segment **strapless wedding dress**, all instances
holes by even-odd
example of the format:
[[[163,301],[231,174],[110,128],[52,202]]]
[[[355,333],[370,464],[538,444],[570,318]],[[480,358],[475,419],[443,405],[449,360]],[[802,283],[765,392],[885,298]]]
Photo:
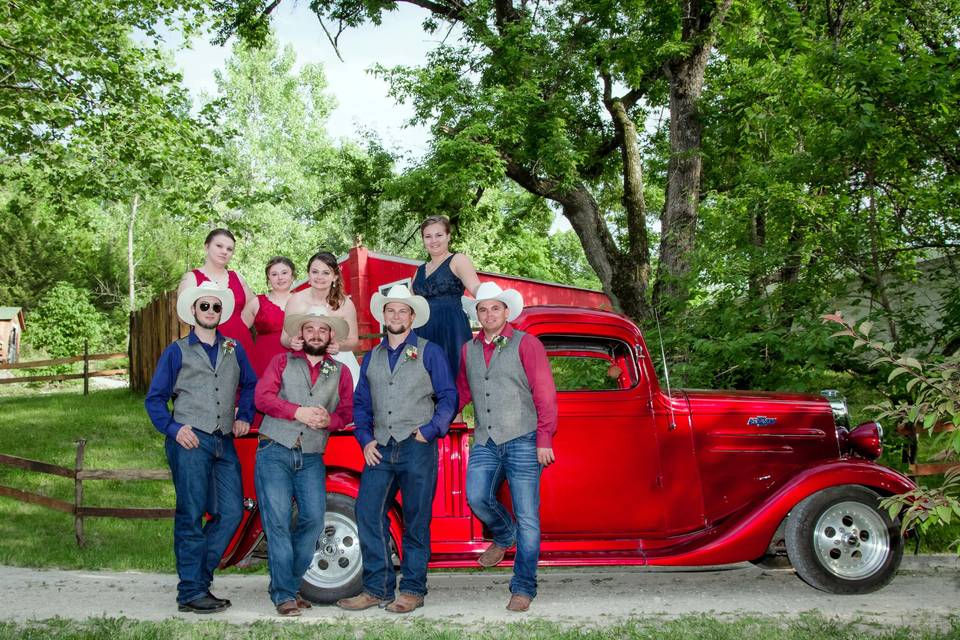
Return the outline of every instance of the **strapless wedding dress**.
[[[360,364],[356,357],[352,351],[341,351],[331,356],[335,360],[343,364],[350,370],[352,377],[354,390],[358,384],[360,372]],[[315,307],[321,310],[323,315],[335,316],[327,305],[313,305],[311,310]]]

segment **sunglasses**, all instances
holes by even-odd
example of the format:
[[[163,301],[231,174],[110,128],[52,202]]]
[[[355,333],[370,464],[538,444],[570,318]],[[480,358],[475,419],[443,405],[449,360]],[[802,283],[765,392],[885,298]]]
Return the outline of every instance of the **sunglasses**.
[[[219,314],[222,310],[222,304],[218,303],[210,303],[205,301],[198,303],[198,307],[201,312],[205,312],[209,311],[212,306],[214,312]]]

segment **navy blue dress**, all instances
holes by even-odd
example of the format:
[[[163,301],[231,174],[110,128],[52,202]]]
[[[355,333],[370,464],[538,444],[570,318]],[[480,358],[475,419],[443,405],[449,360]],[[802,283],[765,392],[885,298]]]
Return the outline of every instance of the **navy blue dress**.
[[[430,309],[430,317],[428,322],[415,330],[417,335],[437,344],[443,349],[451,366],[451,374],[456,377],[459,371],[461,348],[472,336],[468,319],[462,308],[461,298],[465,290],[463,283],[451,270],[450,265],[453,253],[428,277],[425,270],[427,264],[419,265],[413,280],[413,292],[422,296],[428,301]]]

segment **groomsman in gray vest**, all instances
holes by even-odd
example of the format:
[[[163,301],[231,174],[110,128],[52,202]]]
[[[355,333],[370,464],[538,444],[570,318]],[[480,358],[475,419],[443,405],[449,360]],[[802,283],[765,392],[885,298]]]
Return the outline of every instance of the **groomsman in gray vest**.
[[[514,574],[510,584],[511,597],[506,609],[518,612],[527,611],[537,592],[537,566],[540,548],[540,476],[542,468],[555,462],[552,441],[557,428],[557,406],[555,385],[545,349],[537,338],[514,328],[510,323],[524,310],[521,293],[511,289],[504,291],[494,282],[485,282],[479,286],[474,299],[462,297],[464,310],[473,320],[478,320],[482,330],[463,346],[457,381],[461,408],[473,400],[475,412],[475,430],[468,463],[466,487],[468,503],[475,514],[490,530],[494,542],[477,558],[480,565],[490,568],[502,561],[507,550],[515,545]],[[509,487],[514,516],[497,500],[497,491],[505,479]]]
[[[339,606],[350,611],[379,606],[393,613],[408,613],[423,605],[427,590],[426,575],[430,552],[430,525],[438,468],[438,439],[446,434],[457,407],[456,387],[446,356],[439,346],[417,336],[412,330],[428,322],[430,308],[424,297],[411,294],[406,285],[396,285],[385,295],[373,294],[370,304],[371,313],[386,330],[386,338],[364,358],[354,396],[355,434],[362,448],[366,464],[362,473],[356,510],[363,561],[363,591],[360,595],[338,601]],[[395,598],[396,579],[391,558],[388,513],[399,489],[402,496],[403,525],[400,594]]]
[[[176,491],[176,509],[174,523],[174,549],[179,580],[177,600],[179,611],[205,614],[224,611],[231,601],[213,596],[210,592],[214,572],[242,517],[242,491],[240,466],[234,446],[234,438],[247,434],[254,415],[254,394],[256,376],[241,345],[218,332],[216,327],[230,318],[234,310],[234,298],[230,289],[222,289],[211,280],[187,289],[178,296],[177,311],[180,320],[194,328],[189,335],[169,345],[161,355],[145,401],[147,411],[155,427],[166,436],[165,448]],[[204,523],[204,513],[212,517]],[[173,412],[167,407],[172,398]]]
[[[323,455],[330,432],[345,428],[352,421],[353,383],[350,370],[327,354],[327,347],[335,336],[347,336],[349,329],[345,320],[325,315],[324,309],[314,307],[301,314],[288,314],[284,320],[284,329],[288,335],[302,338],[303,351],[277,354],[267,366],[257,384],[255,398],[257,406],[265,415],[260,427],[255,469],[255,483],[267,544],[270,579],[269,594],[280,616],[297,616],[312,605],[297,592],[304,574],[312,563],[325,522],[326,486]],[[298,511],[296,529],[291,532],[292,504],[295,499]]]

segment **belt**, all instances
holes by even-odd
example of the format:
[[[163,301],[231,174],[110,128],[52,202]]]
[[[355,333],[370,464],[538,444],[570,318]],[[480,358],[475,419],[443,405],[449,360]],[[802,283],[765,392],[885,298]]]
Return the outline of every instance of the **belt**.
[[[258,432],[258,441],[275,441],[275,440],[264,434]],[[301,448],[301,441],[299,436],[294,444],[293,448]]]

